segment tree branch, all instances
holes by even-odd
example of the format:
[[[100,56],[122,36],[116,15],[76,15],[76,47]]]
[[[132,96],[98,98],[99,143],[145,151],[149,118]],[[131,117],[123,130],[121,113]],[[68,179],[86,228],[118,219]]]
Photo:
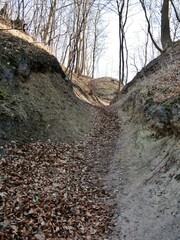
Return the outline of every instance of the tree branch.
[[[157,44],[155,41],[151,32],[151,27],[147,14],[146,8],[143,0],[139,0],[144,11],[146,20],[148,25],[148,32],[153,43],[156,48],[159,52],[162,52],[162,50]]]
[[[178,14],[177,10],[173,2],[173,0],[170,0],[171,3],[173,7],[177,20],[180,22],[180,18]]]

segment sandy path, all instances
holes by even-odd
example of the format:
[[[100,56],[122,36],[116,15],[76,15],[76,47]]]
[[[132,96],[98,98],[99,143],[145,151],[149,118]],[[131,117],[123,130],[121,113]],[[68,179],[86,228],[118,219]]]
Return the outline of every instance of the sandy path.
[[[180,240],[180,183],[178,179],[180,167],[180,153],[179,149],[180,143],[179,139],[172,136],[164,137],[158,136],[156,132],[148,129],[140,123],[135,123],[131,121],[131,116],[122,111],[118,104],[117,109],[121,130],[117,139],[110,166],[110,170],[105,178],[107,184],[112,191],[112,195],[116,193],[115,201],[114,218],[113,222],[115,226],[112,233],[108,239],[117,240]]]

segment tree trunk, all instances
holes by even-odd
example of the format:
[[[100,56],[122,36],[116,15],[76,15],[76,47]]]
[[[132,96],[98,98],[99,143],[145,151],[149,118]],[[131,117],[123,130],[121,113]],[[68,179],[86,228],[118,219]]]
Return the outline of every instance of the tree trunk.
[[[172,42],[170,34],[170,30],[169,15],[169,0],[164,0],[163,2],[161,14],[162,14],[161,17],[161,41],[163,49],[164,50],[172,44]]]
[[[42,38],[42,43],[43,41],[46,45],[48,37],[50,28],[51,28],[52,20],[55,13],[56,5],[56,0],[53,0],[55,1],[51,2],[51,4],[50,8],[47,22],[44,28],[44,30]]]

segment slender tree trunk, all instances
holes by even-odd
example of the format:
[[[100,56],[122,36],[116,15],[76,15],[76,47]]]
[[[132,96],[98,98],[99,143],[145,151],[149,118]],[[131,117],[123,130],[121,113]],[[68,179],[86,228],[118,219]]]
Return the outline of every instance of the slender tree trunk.
[[[56,0],[53,1],[55,2],[52,2],[50,8],[48,18],[48,20],[45,26],[44,31],[42,38],[42,42],[46,43],[49,33],[49,31],[51,27],[53,17],[55,13],[56,4]]]
[[[24,0],[21,1],[22,7],[22,19],[25,20],[25,5]]]
[[[119,24],[119,92],[121,89],[122,84],[127,81],[127,76],[125,76],[125,70],[127,70],[126,73],[128,73],[127,65],[128,57],[128,52],[126,44],[125,32],[125,28],[127,21],[129,6],[129,0],[125,1],[125,0],[122,1],[116,0],[117,12],[118,12]],[[126,54],[125,56],[125,51],[123,50],[126,50]]]
[[[17,2],[18,6],[17,17],[18,20],[20,17],[20,13],[21,7],[20,0],[18,0]]]
[[[91,77],[94,78],[95,67],[96,55],[96,50],[97,40],[97,36],[95,32],[94,43],[93,48],[93,52],[92,56],[93,54],[92,59],[92,73]]]
[[[97,12],[95,17],[94,30],[94,37],[92,56],[92,73],[91,77],[94,78],[95,69],[96,55],[97,41],[97,31],[98,17],[99,12]]]
[[[163,2],[161,14],[162,14],[161,17],[161,41],[163,49],[164,51],[167,47],[171,46],[172,42],[170,34],[170,30],[169,15],[169,0],[164,0]]]
[[[81,57],[80,70],[80,74],[81,76],[84,72],[86,63],[87,58],[86,60],[86,49],[87,35],[87,30],[85,29],[83,31],[82,44]]]

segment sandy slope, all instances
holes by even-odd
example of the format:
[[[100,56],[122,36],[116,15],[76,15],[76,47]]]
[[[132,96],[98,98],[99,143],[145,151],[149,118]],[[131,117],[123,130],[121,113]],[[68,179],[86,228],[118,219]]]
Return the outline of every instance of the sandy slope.
[[[173,49],[169,49],[166,53],[153,61],[135,77],[133,82],[129,84],[119,96],[117,102],[112,106],[117,110],[121,129],[116,144],[109,173],[106,177],[106,181],[109,186],[116,194],[114,216],[115,229],[109,239],[116,240],[180,240],[180,140],[179,136],[180,126],[180,77],[179,73],[180,55],[180,45],[178,42]]]
[[[172,136],[162,137],[158,137],[154,131],[150,131],[146,129],[141,125],[135,125],[129,121],[129,118],[123,112],[119,111],[119,116],[123,128],[118,139],[109,174],[106,178],[106,181],[116,194],[116,198],[115,202],[117,205],[114,218],[115,228],[109,239],[136,240],[176,240],[180,239],[180,228],[179,224],[180,220],[180,184],[176,177],[180,172],[180,142],[177,137]]]

